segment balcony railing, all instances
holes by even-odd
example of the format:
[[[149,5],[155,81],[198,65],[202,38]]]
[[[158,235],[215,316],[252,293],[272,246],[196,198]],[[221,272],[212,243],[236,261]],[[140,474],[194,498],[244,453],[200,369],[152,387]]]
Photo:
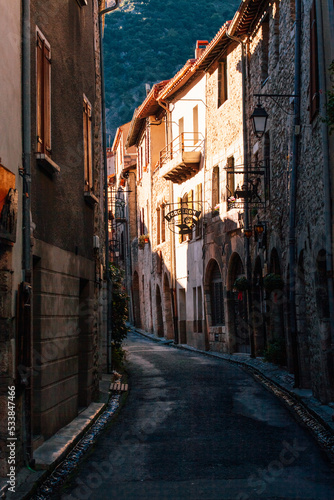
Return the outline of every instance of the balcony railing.
[[[183,182],[197,173],[199,169],[204,147],[204,140],[202,134],[191,132],[183,132],[164,148],[160,153],[160,175],[166,179],[179,184]]]

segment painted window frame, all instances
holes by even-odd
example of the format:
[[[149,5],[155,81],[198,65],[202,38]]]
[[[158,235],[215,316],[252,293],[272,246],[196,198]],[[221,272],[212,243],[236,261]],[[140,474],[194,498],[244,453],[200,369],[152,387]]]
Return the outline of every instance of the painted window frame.
[[[51,133],[51,45],[37,26],[36,27],[36,146],[37,152],[51,157],[52,150]]]

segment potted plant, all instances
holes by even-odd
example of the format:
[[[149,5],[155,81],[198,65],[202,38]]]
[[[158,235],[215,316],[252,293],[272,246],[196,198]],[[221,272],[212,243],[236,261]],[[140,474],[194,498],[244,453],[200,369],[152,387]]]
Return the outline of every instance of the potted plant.
[[[145,244],[145,240],[144,235],[140,235],[138,238],[138,247],[142,249],[144,248]]]
[[[215,216],[219,215],[220,204],[219,203],[215,205],[213,211],[213,216]]]
[[[247,291],[250,287],[250,284],[246,276],[239,276],[235,281],[233,287],[233,289],[239,292]]]
[[[284,282],[281,276],[277,274],[273,273],[269,273],[264,277],[263,281],[264,289],[269,293],[273,292],[275,290],[282,290],[284,286]]]
[[[143,235],[140,235],[138,238],[138,247],[142,249],[144,248],[145,244],[149,242],[149,235],[147,234]]]

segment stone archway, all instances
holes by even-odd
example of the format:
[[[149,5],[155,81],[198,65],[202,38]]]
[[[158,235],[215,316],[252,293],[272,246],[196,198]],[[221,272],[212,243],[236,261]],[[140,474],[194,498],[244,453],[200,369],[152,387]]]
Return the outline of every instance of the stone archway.
[[[250,353],[251,351],[250,337],[251,333],[247,312],[247,299],[246,292],[235,291],[233,288],[235,281],[238,277],[244,276],[245,272],[240,256],[236,253],[233,253],[230,258],[228,268],[227,288],[228,292],[227,304],[228,310],[228,330],[230,339],[231,351],[237,352]]]
[[[159,337],[163,337],[164,333],[163,321],[162,304],[160,289],[158,285],[156,285],[156,332]]]
[[[261,258],[258,256],[255,261],[254,271],[253,276],[253,287],[252,291],[253,295],[252,299],[252,321],[254,333],[254,337],[255,349],[256,355],[261,355],[266,347],[266,329],[264,311],[264,295],[263,284],[262,267]]]
[[[270,293],[266,292],[267,306],[267,310],[269,311],[268,326],[268,341],[276,341],[280,339],[285,343],[284,307],[284,300],[285,302],[283,291],[279,290]],[[270,255],[270,267],[269,269],[270,273],[282,276],[279,256],[276,248],[273,248]]]
[[[310,348],[309,329],[308,320],[306,312],[306,299],[305,280],[304,257],[304,250],[302,250],[299,255],[296,280],[296,332],[297,338],[298,360],[300,383],[302,388],[310,388],[311,386]]]
[[[140,296],[139,281],[139,277],[137,272],[135,271],[133,276],[132,289],[133,303],[133,307],[134,323],[135,327],[141,328],[141,324],[140,303]]]
[[[171,292],[168,278],[166,273],[164,274],[163,289],[163,294],[164,314],[165,336],[168,339],[174,339],[173,321],[172,314],[172,307]]]

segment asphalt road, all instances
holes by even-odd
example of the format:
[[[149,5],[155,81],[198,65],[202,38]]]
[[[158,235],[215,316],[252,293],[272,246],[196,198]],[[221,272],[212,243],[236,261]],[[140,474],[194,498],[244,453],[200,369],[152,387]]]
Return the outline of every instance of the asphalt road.
[[[334,500],[334,475],[327,459],[307,431],[302,428],[280,402],[248,374],[241,369],[221,360],[155,343],[130,333],[125,345],[128,355],[128,369],[130,376],[130,391],[126,404],[115,421],[100,437],[92,453],[79,465],[77,474],[71,478],[57,498],[67,499],[128,500],[248,500],[269,499]]]

